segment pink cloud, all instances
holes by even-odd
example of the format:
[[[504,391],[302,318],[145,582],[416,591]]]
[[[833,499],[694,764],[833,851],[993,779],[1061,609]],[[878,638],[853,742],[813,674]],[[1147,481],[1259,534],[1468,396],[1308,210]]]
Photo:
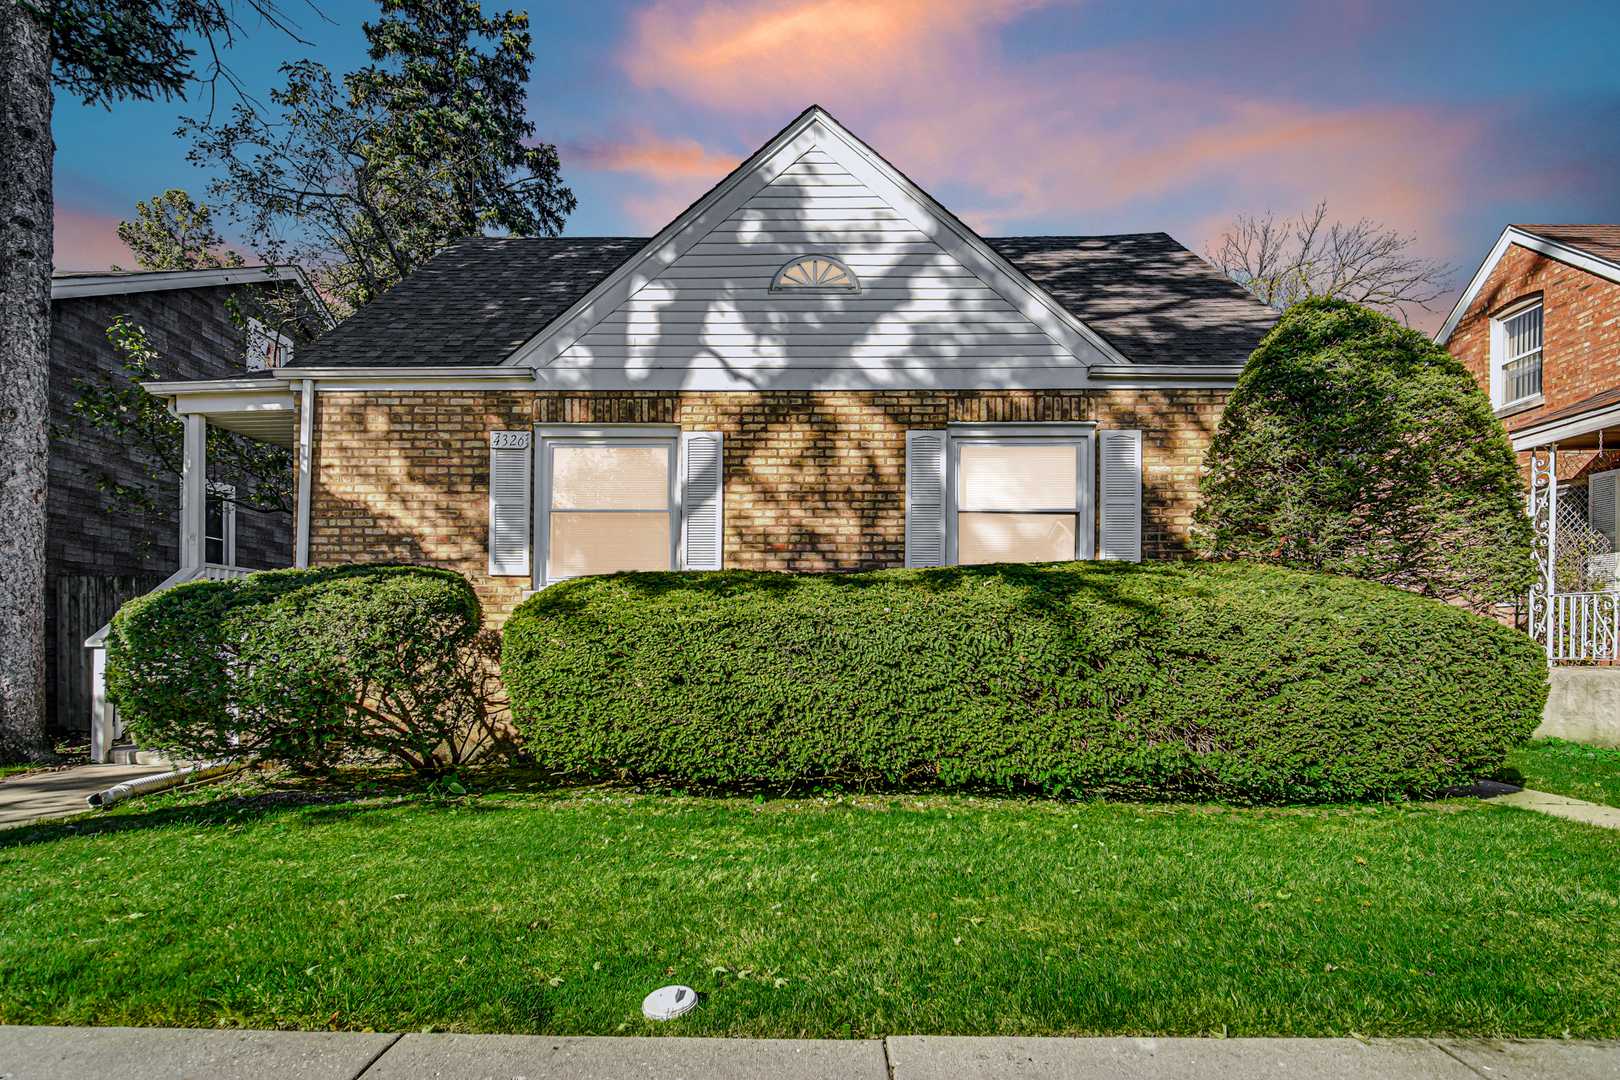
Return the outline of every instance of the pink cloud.
[[[661,181],[693,178],[714,182],[736,168],[742,159],[734,155],[711,153],[695,140],[665,140],[646,130],[640,130],[631,141],[581,143],[564,148],[569,162],[576,162],[587,168],[607,171],[636,173]]]
[[[1035,61],[1010,62],[1000,52],[998,30],[1020,14],[1077,0],[654,0],[635,19],[621,61],[636,84],[759,127],[754,117],[784,118],[814,101],[825,106],[927,189],[949,185],[951,208],[982,232],[1016,231],[1029,222],[1119,220],[1144,203],[1197,206],[1175,218],[1134,221],[1130,227],[1169,230],[1199,248],[1237,215],[1273,206],[1281,215],[1300,211],[1327,197],[1334,214],[1351,219],[1367,216],[1405,232],[1419,232],[1427,249],[1450,248],[1455,238],[1441,234],[1482,125],[1438,108],[1384,105],[1330,108],[1280,93],[1261,95],[1154,73],[1153,65],[1115,50],[1091,50]],[[695,177],[685,183],[668,174],[666,187],[689,200],[703,190]]]
[[[853,81],[868,90],[875,81],[890,83],[919,79],[936,84],[951,79],[950,73],[929,63],[941,50],[972,50],[979,31],[1059,0],[800,0],[658,0],[636,18],[635,38],[625,56],[625,68],[641,86],[673,88],[683,95],[715,107],[773,111],[785,106],[802,108]]]
[[[120,219],[116,214],[58,204],[54,214],[54,268],[63,271],[82,271],[105,270],[115,265],[128,269],[136,268],[135,257],[117,236],[116,229]]]

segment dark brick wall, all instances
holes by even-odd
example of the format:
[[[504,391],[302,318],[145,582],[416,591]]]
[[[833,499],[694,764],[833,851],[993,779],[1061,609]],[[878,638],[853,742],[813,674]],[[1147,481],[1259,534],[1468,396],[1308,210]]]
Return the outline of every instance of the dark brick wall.
[[[165,378],[202,379],[241,374],[240,333],[229,325],[224,301],[233,288],[219,287],[66,299],[53,302],[50,385],[52,422],[59,428],[73,428],[66,401],[74,395],[74,382],[98,371],[118,369],[118,359],[107,338],[107,329],[120,314],[130,314],[146,329],[160,356],[159,369]],[[109,499],[95,485],[95,478],[104,472],[127,484],[142,475],[129,456],[111,453],[94,438],[65,438],[52,443],[47,504],[47,684],[58,689],[56,583],[61,576],[170,575],[178,566],[178,517],[156,524],[124,514],[108,513]],[[237,512],[237,564],[257,568],[290,566],[293,558],[293,528],[290,516]],[[80,719],[58,716],[57,692],[48,694],[50,722],[81,727]]]

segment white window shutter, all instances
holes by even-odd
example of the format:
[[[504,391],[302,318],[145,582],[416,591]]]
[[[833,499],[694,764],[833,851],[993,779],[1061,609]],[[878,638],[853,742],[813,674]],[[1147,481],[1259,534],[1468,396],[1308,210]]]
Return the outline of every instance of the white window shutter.
[[[905,567],[912,568],[944,566],[946,557],[946,468],[947,432],[920,430],[906,432]]]
[[[488,573],[493,576],[527,576],[531,574],[530,541],[531,461],[531,431],[491,431],[490,436],[490,495],[489,504]]]
[[[682,432],[682,569],[717,571],[722,569],[723,547],[723,433],[711,431]]]
[[[1100,542],[1098,559],[1141,562],[1142,504],[1142,448],[1143,432],[1139,430],[1106,430],[1098,432],[1099,452],[1099,524]]]
[[[1608,471],[1591,475],[1588,482],[1589,510],[1589,524],[1614,542],[1620,532],[1617,528],[1617,482],[1620,478],[1620,471]]]

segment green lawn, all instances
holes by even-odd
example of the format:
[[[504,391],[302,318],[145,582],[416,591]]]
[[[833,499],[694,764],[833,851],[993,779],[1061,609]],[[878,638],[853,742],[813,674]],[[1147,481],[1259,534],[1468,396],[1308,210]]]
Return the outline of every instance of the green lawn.
[[[1510,754],[1508,761],[1509,775],[1513,782],[1532,789],[1620,807],[1620,749],[1602,748],[1554,739],[1535,741]]]
[[[1371,1035],[1454,1034],[1620,1037],[1620,834],[1469,800],[1425,805],[1266,809],[1003,800],[946,795],[769,799],[636,795],[624,789],[495,791],[487,775],[467,801],[390,793],[313,795],[245,780],[142,801],[89,822],[0,832],[0,1022],[493,1031],[609,1034],[653,1031],[639,1016],[640,998],[658,985],[684,981],[706,994],[698,1010],[660,1034],[856,1037],[884,1033]]]

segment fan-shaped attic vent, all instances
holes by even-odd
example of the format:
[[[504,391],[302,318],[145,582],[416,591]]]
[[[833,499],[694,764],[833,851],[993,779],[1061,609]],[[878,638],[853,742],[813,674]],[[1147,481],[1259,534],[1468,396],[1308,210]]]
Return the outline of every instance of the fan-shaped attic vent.
[[[773,291],[821,290],[834,291],[859,291],[856,275],[838,260],[819,255],[802,257],[791,261],[776,274],[772,287]]]

